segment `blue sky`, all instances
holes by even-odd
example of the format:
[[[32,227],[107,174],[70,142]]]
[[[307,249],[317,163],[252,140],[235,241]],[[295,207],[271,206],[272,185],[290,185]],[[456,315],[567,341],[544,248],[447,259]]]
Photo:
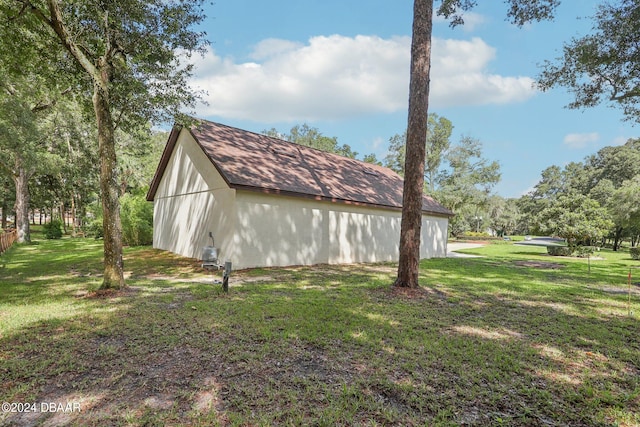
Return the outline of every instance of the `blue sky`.
[[[406,129],[412,9],[413,2],[408,0],[275,0],[267,2],[252,0],[217,0],[208,10],[204,28],[212,45],[204,58],[196,58],[197,68],[193,86],[207,91],[207,104],[196,108],[199,117],[257,132],[272,128],[286,133],[296,124],[306,123],[350,146],[361,155],[374,152],[380,160],[386,155],[388,139]],[[506,6],[503,2],[484,0],[466,18],[466,25],[452,29],[441,19],[435,20],[431,83],[430,111],[448,118],[454,125],[453,143],[466,135],[482,141],[485,157],[501,164],[502,182],[495,187],[496,193],[506,197],[518,197],[533,187],[546,167],[577,161],[607,145],[618,145],[637,135],[638,130],[622,120],[620,111],[607,106],[582,111],[565,109],[572,97],[563,88],[543,93],[535,91],[532,84],[544,60],[559,57],[563,42],[589,32],[597,0],[563,0],[554,21],[515,27],[506,21]]]

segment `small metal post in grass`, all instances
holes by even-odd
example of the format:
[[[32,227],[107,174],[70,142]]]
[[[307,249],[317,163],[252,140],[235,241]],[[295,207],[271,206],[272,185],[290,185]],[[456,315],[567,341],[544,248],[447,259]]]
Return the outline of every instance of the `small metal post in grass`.
[[[631,266],[629,269],[628,276],[628,302],[627,300],[628,308],[628,314],[629,316],[633,316],[633,310],[632,312],[631,307],[632,283],[633,285],[632,278],[632,269],[636,269],[640,268],[640,267],[635,266]]]
[[[224,266],[223,279],[223,284],[222,282],[223,287],[223,291],[228,294],[229,281],[229,277],[231,273],[232,265],[231,261],[226,261]]]
[[[632,315],[631,308],[631,282],[632,276],[631,267],[629,268],[628,279],[628,314],[631,318]]]

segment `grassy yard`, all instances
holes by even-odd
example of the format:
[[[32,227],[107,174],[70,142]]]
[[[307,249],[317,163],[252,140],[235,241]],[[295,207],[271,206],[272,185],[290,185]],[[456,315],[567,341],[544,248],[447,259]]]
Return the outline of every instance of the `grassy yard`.
[[[125,263],[130,287],[124,292],[105,294],[94,292],[100,283],[101,245],[91,239],[65,239],[12,247],[0,260],[0,402],[36,404],[18,414],[18,404],[0,413],[0,425],[143,425],[147,426],[272,425],[395,425],[640,426],[640,288],[633,284],[630,304],[626,277],[634,264],[627,253],[602,252],[600,260],[580,260],[548,257],[542,248],[499,243],[472,252],[484,258],[433,259],[421,262],[422,291],[400,292],[389,287],[394,275],[394,265],[336,266],[252,270],[232,273],[229,295],[193,262],[147,248],[127,249]],[[640,269],[633,269],[634,281],[640,283]]]

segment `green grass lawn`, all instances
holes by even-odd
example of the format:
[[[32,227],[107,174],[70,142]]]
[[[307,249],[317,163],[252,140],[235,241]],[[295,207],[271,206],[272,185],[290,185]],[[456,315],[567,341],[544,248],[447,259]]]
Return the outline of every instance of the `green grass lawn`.
[[[421,262],[421,291],[401,292],[390,288],[395,273],[393,264],[249,270],[232,274],[229,293],[224,295],[195,262],[147,248],[126,249],[127,291],[104,294],[95,292],[101,280],[101,244],[91,239],[66,239],[12,247],[0,260],[0,402],[35,403],[36,412],[0,412],[0,425],[143,425],[147,426],[272,425],[395,425],[640,426],[640,288],[633,284],[630,305],[627,279],[630,268],[640,266],[625,253],[604,252],[588,266],[586,259],[550,258],[543,248],[502,243],[469,252],[484,258],[431,259]],[[70,405],[68,412],[41,412],[43,402]],[[640,269],[635,268],[633,281],[640,282]]]

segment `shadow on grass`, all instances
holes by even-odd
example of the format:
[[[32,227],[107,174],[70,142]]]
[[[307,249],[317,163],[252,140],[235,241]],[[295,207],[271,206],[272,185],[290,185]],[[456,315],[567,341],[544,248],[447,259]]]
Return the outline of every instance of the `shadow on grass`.
[[[393,266],[313,267],[262,271],[268,282],[256,283],[233,277],[229,295],[209,285],[137,277],[128,292],[88,303],[85,311],[57,321],[44,320],[12,331],[0,338],[0,371],[4,372],[0,395],[2,401],[79,402],[80,412],[1,414],[0,423],[25,426],[40,423],[83,425],[301,425],[305,424],[328,425],[464,425],[632,425],[638,422],[640,350],[637,340],[637,319],[625,317],[615,311],[622,300],[582,285],[578,267],[568,264],[562,271],[521,268],[506,259],[434,259],[421,263],[425,291],[401,296],[391,290]],[[597,271],[591,285],[611,277],[604,271]]]

